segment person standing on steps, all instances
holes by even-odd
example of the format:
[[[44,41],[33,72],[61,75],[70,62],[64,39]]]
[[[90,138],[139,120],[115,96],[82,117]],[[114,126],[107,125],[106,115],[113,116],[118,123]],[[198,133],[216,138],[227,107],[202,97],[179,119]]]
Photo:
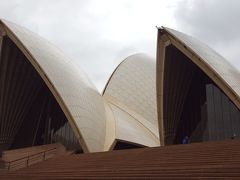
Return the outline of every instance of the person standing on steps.
[[[189,144],[189,138],[190,137],[186,136],[182,139],[182,144]]]
[[[236,138],[236,134],[234,132],[231,138],[231,139],[235,139]]]

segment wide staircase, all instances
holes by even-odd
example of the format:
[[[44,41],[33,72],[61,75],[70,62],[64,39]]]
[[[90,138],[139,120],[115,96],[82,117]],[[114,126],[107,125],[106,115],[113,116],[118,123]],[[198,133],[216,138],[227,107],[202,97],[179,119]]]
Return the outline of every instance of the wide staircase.
[[[24,148],[17,149],[4,151],[2,152],[0,160],[0,172],[5,171],[12,171],[27,167],[32,165],[43,161],[66,153],[66,149],[65,148],[62,144],[58,143],[53,143],[55,144],[49,144]]]
[[[45,161],[20,170],[8,173],[1,173],[0,178],[7,179],[91,179],[172,179],[240,179],[240,140],[225,140],[225,141],[197,143],[182,145],[174,145],[162,147],[150,148],[144,148],[128,150],[123,150],[107,152],[82,154],[64,155],[51,159]]]

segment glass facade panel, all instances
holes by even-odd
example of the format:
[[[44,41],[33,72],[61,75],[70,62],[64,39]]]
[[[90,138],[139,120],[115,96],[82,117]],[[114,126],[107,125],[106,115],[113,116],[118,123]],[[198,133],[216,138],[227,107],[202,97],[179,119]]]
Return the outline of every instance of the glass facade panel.
[[[208,116],[208,130],[211,135],[210,137],[209,135],[209,140],[219,140],[233,137],[234,136],[238,136],[239,138],[240,130],[240,113],[236,106],[232,103],[228,97],[213,83],[206,85],[207,98]]]

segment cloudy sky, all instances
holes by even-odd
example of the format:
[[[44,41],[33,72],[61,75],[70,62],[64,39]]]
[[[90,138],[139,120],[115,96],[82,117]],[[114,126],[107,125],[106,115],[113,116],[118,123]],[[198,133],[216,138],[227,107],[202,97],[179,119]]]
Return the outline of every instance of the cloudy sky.
[[[239,57],[240,51],[240,0],[100,0],[43,0],[39,1],[33,0],[0,0],[0,17],[24,26],[46,38],[58,47],[79,66],[87,73],[89,77],[101,92],[107,80],[116,66],[125,58],[131,54],[140,52],[149,54],[150,56],[155,57],[156,42],[157,34],[156,26],[167,26],[194,36],[206,43],[216,50],[231,62],[235,66],[240,70],[240,61]]]

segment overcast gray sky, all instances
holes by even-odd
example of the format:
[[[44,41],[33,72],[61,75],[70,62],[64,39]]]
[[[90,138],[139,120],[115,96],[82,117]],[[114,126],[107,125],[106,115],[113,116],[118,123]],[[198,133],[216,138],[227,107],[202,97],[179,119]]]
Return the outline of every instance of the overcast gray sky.
[[[206,43],[216,50],[230,61],[235,66],[240,69],[239,49],[240,45],[240,0],[43,0],[39,1],[33,0],[0,0],[0,17],[11,21],[26,27],[44,37],[56,45],[79,66],[84,70],[101,92],[106,82],[114,69],[123,59],[132,54],[141,52],[146,53],[155,58],[157,31],[155,26],[166,26],[186,33],[192,35]]]

